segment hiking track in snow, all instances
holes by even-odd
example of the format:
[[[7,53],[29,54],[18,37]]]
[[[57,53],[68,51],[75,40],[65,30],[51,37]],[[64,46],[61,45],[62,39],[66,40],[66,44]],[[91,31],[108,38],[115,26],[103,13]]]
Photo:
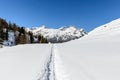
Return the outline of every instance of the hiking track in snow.
[[[43,71],[42,71],[38,80],[56,80],[55,77],[55,71],[54,66],[55,68],[54,58],[55,60],[54,55],[54,45],[51,46],[50,54],[47,60],[44,65]]]
[[[44,65],[42,71],[40,72],[38,80],[71,80],[69,79],[68,78],[68,73],[66,73],[66,70],[62,61],[59,55],[59,53],[56,45],[54,44],[52,44],[50,52],[50,54],[47,59],[47,60]]]

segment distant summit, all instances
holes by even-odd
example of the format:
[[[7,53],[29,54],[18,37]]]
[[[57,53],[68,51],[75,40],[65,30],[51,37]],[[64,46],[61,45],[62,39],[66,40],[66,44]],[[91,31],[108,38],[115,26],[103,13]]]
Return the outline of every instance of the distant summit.
[[[77,39],[85,35],[87,33],[82,29],[77,29],[73,26],[65,27],[67,26],[62,27],[58,29],[47,28],[47,27],[43,25],[43,26],[38,27],[26,28],[27,31],[31,31],[33,34],[34,35],[44,35],[42,36],[48,40],[48,42],[57,43],[64,42],[72,40]]]

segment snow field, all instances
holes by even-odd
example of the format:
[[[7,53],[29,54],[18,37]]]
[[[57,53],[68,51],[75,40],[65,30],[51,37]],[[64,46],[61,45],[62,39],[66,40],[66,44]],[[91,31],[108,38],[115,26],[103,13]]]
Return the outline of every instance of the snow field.
[[[120,64],[120,53],[119,55],[120,50],[119,48],[120,46],[116,44],[110,43],[104,43],[100,42],[102,43],[97,42],[93,43],[94,42],[88,43],[90,44],[83,42],[85,43],[80,42],[79,44],[77,43],[76,43],[72,45],[72,41],[71,43],[68,44],[68,43],[61,45],[59,45],[58,49],[60,54],[59,55],[63,58],[61,58],[64,63],[64,65],[69,72],[71,76],[68,77],[72,80],[103,80],[119,80],[120,78],[119,76],[120,72],[120,68],[119,70]],[[63,47],[64,45],[64,49]],[[104,45],[105,44],[107,45]]]
[[[36,80],[38,79],[38,75],[42,72],[40,72],[43,66],[42,65],[46,62],[44,61],[48,58],[46,56],[50,55],[49,54],[50,48],[51,50],[51,45],[47,45],[43,44],[45,45],[40,44],[42,45],[36,44],[32,44],[28,45],[22,45],[11,47],[5,47],[1,49],[0,50],[0,73],[1,77],[0,75],[0,80]]]

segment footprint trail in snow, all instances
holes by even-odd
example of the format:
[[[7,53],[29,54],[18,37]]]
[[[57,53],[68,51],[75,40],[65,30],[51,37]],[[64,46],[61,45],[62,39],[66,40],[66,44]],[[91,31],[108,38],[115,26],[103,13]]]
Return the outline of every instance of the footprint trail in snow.
[[[71,80],[69,79],[68,78],[65,72],[64,66],[61,60],[60,59],[60,58],[58,54],[57,46],[54,44],[53,44],[50,51],[50,54],[46,62],[42,71],[41,70],[41,74],[38,74],[41,76],[37,79],[40,80]]]

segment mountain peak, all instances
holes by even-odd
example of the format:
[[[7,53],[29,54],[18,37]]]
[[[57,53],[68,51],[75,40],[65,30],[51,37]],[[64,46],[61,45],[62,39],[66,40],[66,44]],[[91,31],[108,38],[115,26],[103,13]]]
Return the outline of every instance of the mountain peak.
[[[52,29],[46,28],[43,24],[43,26],[35,28],[36,29],[30,29],[31,33],[32,31],[34,35],[42,35],[46,38],[47,38],[49,42],[54,42],[52,43],[60,42],[64,42],[79,38],[85,35],[86,32],[83,31],[85,30],[81,31],[77,29],[73,26],[69,26],[69,27],[64,26],[58,29]]]

